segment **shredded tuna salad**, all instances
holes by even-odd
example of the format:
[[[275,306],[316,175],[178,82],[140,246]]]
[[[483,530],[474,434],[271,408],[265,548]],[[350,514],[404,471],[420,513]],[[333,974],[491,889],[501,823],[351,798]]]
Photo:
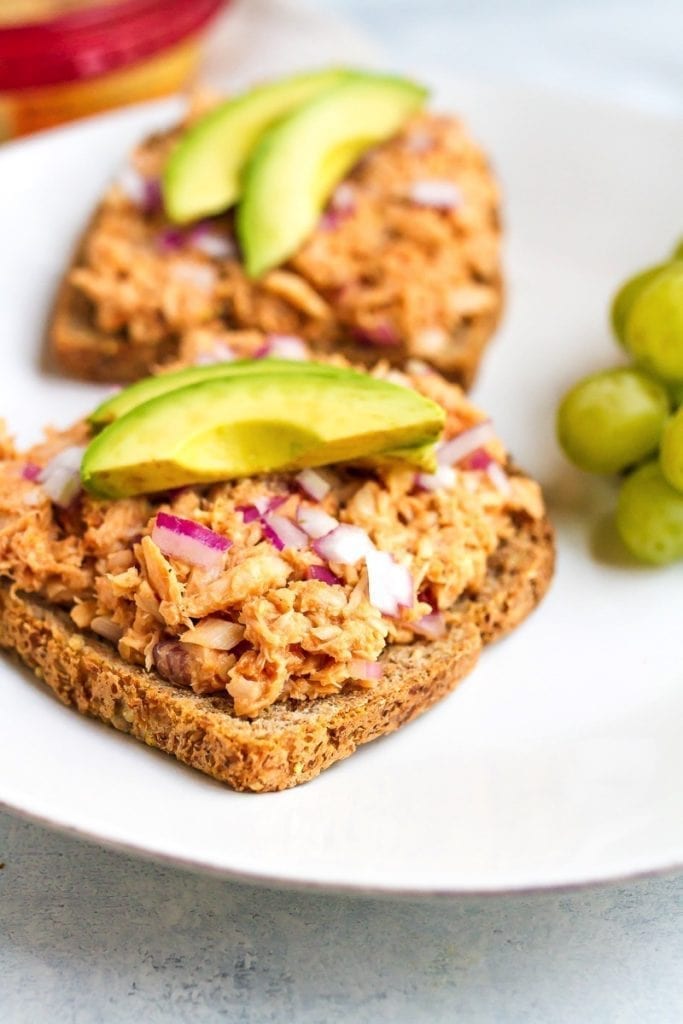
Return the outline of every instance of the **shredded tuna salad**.
[[[515,529],[511,515],[538,518],[544,513],[540,489],[532,480],[504,473],[505,452],[486,424],[479,430],[487,443],[435,476],[423,477],[410,466],[335,466],[318,471],[327,492],[318,501],[291,475],[261,477],[205,487],[188,487],[171,494],[101,502],[81,492],[65,509],[52,503],[41,480],[58,453],[87,442],[88,428],[82,423],[65,432],[48,432],[46,440],[21,454],[0,429],[0,575],[21,589],[67,608],[78,629],[90,630],[114,644],[122,658],[200,693],[228,693],[237,715],[253,717],[276,701],[311,699],[356,686],[372,687],[381,669],[376,664],[387,644],[408,643],[426,635],[434,637],[447,626],[450,610],[462,592],[475,592],[484,580],[488,555]],[[295,548],[278,544],[261,513],[269,507],[290,524],[304,523],[311,510],[357,528],[376,552],[409,575],[411,599],[389,616],[373,604],[368,583],[369,556],[348,564],[332,561],[317,552],[325,546],[311,541]],[[156,518],[161,511],[205,527],[231,543],[209,567],[191,564],[162,550]],[[484,420],[458,389],[433,373],[389,374],[440,403],[447,409],[446,443]]]
[[[398,136],[370,151],[336,191],[315,232],[293,259],[256,282],[247,279],[239,259],[231,213],[181,230],[168,224],[162,212],[159,176],[178,132],[155,137],[136,149],[130,164],[109,190],[69,280],[90,301],[96,327],[131,343],[168,350],[168,341],[201,324],[302,336],[323,351],[340,342],[437,361],[457,342],[458,334],[480,318],[496,319],[500,298],[498,192],[485,158],[456,119],[426,113],[412,120]]]

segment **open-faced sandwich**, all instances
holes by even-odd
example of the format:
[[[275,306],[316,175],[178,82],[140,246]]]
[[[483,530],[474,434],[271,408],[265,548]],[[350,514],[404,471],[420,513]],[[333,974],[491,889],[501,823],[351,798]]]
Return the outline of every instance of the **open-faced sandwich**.
[[[412,719],[450,691],[474,664],[483,646],[517,625],[539,602],[552,576],[553,542],[539,486],[512,465],[490,422],[464,396],[460,388],[431,371],[401,373],[383,364],[369,374],[343,366],[269,358],[195,367],[142,380],[107,400],[86,420],[20,453],[6,435],[0,437],[0,645],[19,654],[62,700],[241,790],[279,790],[307,781],[366,742]]]
[[[263,85],[227,101],[199,105],[180,126],[146,140],[136,151],[97,209],[61,286],[49,332],[53,357],[65,372],[95,380],[131,381],[177,358],[181,337],[196,327],[219,332],[248,330],[302,338],[321,353],[342,352],[357,363],[374,364],[380,356],[397,366],[419,357],[467,387],[499,317],[502,297],[498,190],[483,153],[456,118],[426,111],[426,90],[405,79],[333,68]]]

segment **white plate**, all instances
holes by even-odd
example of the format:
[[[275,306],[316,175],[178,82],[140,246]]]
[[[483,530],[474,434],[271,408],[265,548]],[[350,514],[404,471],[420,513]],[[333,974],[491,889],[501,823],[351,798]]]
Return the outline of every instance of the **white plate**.
[[[683,865],[683,743],[683,670],[679,642],[681,568],[655,571],[635,567],[620,555],[605,521],[614,499],[611,486],[585,478],[564,464],[553,439],[553,413],[560,392],[580,374],[618,358],[606,327],[607,298],[623,275],[665,254],[682,224],[680,174],[683,163],[683,125],[542,95],[451,83],[442,90],[442,105],[464,112],[494,155],[507,194],[510,297],[506,323],[488,358],[476,395],[491,410],[517,458],[545,482],[559,534],[559,568],[552,591],[540,609],[516,634],[485,654],[476,670],[454,695],[398,735],[372,744],[307,786],[278,795],[238,795],[127,737],[60,706],[42,686],[4,660],[0,664],[0,802],[44,821],[140,852],[232,875],[289,884],[421,893],[511,890],[573,885]],[[35,437],[43,421],[67,422],[92,406],[99,389],[41,375],[37,367],[40,337],[55,285],[76,233],[129,142],[170,116],[166,107],[125,113],[0,152],[1,223],[0,386],[2,411],[24,441]]]

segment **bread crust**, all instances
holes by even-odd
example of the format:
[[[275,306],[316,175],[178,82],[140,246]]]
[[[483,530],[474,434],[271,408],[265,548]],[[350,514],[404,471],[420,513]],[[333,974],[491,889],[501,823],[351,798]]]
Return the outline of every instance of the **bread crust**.
[[[255,721],[235,717],[228,697],[200,696],[122,660],[109,645],[75,627],[66,613],[46,606],[36,598],[18,592],[7,583],[0,584],[0,647],[13,652],[40,677],[62,702],[134,736],[235,789],[257,792],[278,791],[306,782],[337,761],[349,756],[361,745],[392,731],[421,714],[452,690],[474,666],[483,646],[510,631],[532,611],[547,589],[554,569],[553,531],[547,520],[534,521],[520,517],[515,535],[502,543],[489,561],[486,585],[477,595],[463,595],[450,614],[447,635],[441,640],[388,647],[381,658],[385,674],[373,690],[358,690],[305,702],[290,701],[270,706]]]
[[[69,280],[70,270],[79,264],[82,243],[59,288],[47,332],[46,364],[74,378],[105,383],[128,384],[152,373],[166,363],[172,363],[179,357],[180,337],[172,334],[161,343],[146,345],[138,343],[132,345],[124,336],[100,331],[95,326],[90,302]],[[504,297],[502,277],[498,276],[494,284],[497,301],[492,311],[472,316],[453,334],[447,352],[433,363],[445,377],[458,383],[467,391],[472,387],[484,351],[502,316]],[[380,356],[401,370],[410,356],[402,345],[380,349],[339,339],[332,349],[344,355],[355,364],[372,366]]]

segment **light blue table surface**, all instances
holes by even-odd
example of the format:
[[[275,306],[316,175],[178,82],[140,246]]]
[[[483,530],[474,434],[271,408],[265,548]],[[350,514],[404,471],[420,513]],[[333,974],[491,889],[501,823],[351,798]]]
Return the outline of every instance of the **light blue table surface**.
[[[271,891],[218,881],[114,853],[0,814],[0,1023],[5,1024],[95,1024],[228,1021],[232,1024],[423,1024],[679,1024],[683,1019],[683,878],[657,879],[571,894],[477,899],[436,903],[403,902]],[[466,73],[541,83],[544,87],[580,91],[657,111],[683,114],[683,1],[567,0],[413,0],[324,0],[330,10],[356,18],[400,64],[424,69],[437,64]]]
[[[0,1020],[5,1024],[201,1024],[226,1020],[232,1024],[553,1024],[678,1024],[683,1018],[683,884],[664,879],[570,895],[476,899],[432,904],[279,892],[232,884],[152,864],[86,845],[4,816],[0,818],[0,854],[6,861],[0,876]]]

